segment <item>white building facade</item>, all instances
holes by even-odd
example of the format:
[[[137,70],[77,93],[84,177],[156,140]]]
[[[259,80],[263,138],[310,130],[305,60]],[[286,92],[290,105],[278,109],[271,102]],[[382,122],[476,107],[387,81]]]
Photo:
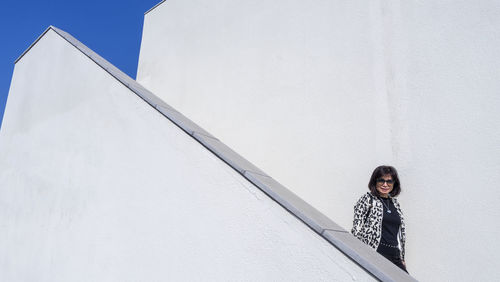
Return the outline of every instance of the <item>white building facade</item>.
[[[455,2],[443,1],[277,1],[222,0],[214,3],[198,0],[169,0],[146,14],[137,80],[145,86],[345,228],[350,229],[354,202],[366,191],[371,172],[377,165],[390,164],[399,169],[403,190],[400,199],[408,226],[407,262],[410,273],[421,281],[500,281],[499,207],[500,191],[497,187],[500,180],[500,90],[498,71],[500,64],[500,7],[496,1]]]
[[[51,26],[16,63],[0,138],[0,281],[7,281],[265,281],[313,280],[318,281],[375,281],[374,277],[296,217],[281,206],[163,115],[157,108],[168,109],[165,104],[64,31]]]

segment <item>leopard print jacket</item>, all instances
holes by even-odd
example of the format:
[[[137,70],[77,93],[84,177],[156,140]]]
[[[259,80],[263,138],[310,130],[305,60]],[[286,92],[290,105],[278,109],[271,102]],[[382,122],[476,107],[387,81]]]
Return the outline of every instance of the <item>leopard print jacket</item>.
[[[380,243],[382,231],[383,205],[380,199],[378,199],[369,192],[362,196],[357,202],[354,208],[354,215],[353,226],[351,232],[353,235],[363,242],[376,250]],[[401,219],[401,224],[399,234],[398,234],[400,243],[401,253],[401,258],[404,262],[405,254],[405,244],[406,238],[404,218],[399,203],[395,198],[391,198]]]

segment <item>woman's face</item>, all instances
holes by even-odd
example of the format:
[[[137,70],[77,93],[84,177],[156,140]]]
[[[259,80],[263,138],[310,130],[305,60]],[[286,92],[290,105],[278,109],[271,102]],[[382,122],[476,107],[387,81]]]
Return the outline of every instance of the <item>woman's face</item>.
[[[377,179],[376,186],[377,191],[379,192],[380,196],[384,197],[388,197],[389,193],[393,190],[393,187],[394,183],[392,178],[390,174],[386,174],[388,175],[383,175],[383,176]]]

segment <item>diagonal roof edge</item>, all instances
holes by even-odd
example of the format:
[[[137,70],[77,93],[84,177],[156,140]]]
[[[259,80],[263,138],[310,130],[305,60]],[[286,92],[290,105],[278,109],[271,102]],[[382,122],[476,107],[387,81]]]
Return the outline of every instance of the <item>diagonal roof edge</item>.
[[[219,158],[234,169],[250,182],[335,247],[377,279],[384,281],[417,281],[377,253],[370,247],[363,243],[348,232],[261,170],[227,146],[208,132],[176,110],[103,58],[66,32],[53,26],[49,26],[21,55],[15,62],[19,61],[50,29],[60,36],[137,95]]]
[[[149,12],[153,10],[160,5],[166,1],[167,0],[163,0],[157,4],[144,13],[144,15],[148,14]]]
[[[53,26],[50,26],[39,36],[38,37],[22,54],[14,61],[14,65],[15,64],[34,46],[47,32],[53,28]]]

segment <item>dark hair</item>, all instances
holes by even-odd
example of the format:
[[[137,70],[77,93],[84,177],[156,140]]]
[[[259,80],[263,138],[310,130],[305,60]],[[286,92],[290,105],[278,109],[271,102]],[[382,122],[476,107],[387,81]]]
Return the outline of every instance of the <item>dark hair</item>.
[[[391,197],[395,197],[399,195],[401,191],[400,182],[398,176],[398,174],[395,168],[391,166],[387,166],[383,165],[376,168],[373,172],[369,182],[368,187],[372,194],[377,196],[381,196],[380,195],[376,188],[376,183],[378,179],[385,175],[391,175],[392,179],[394,182],[392,191],[389,193]]]

